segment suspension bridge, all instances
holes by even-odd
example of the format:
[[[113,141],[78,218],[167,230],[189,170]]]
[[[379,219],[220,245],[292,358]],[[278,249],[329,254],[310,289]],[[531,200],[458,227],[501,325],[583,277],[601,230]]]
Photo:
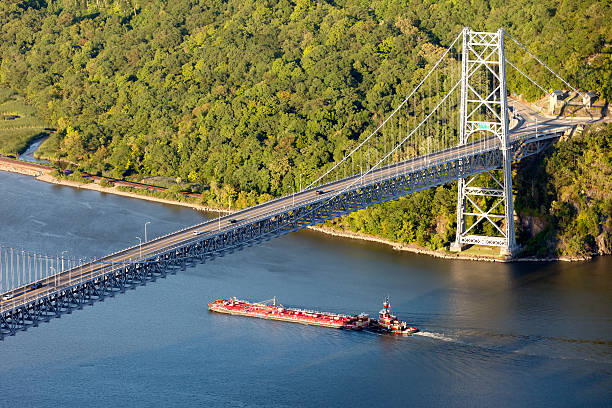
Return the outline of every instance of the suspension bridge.
[[[475,244],[497,246],[510,255],[516,250],[513,216],[511,162],[540,152],[563,134],[573,129],[578,122],[565,118],[546,116],[515,100],[508,101],[506,85],[506,66],[515,69],[514,74],[523,76],[544,95],[550,94],[551,84],[538,84],[514,62],[506,58],[505,40],[509,38],[516,47],[520,60],[531,58],[550,74],[551,78],[580,95],[578,91],[502,29],[495,32],[478,32],[465,28],[419,81],[414,88],[372,132],[354,143],[350,150],[338,152],[341,159],[322,168],[320,173],[306,188],[261,204],[160,237],[100,258],[86,261],[53,257],[0,247],[0,339],[88,305],[198,263],[203,263],[255,244],[358,210],[453,181],[458,181],[457,224],[456,239],[451,249],[460,250],[466,245]]]

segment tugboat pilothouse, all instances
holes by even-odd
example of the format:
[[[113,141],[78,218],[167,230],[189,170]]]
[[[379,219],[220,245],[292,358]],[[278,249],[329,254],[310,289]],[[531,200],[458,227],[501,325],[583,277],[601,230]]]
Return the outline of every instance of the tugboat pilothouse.
[[[389,299],[390,298],[386,297],[383,303],[383,309],[379,311],[378,329],[385,332],[397,334],[404,334],[409,335],[418,332],[418,329],[413,327],[408,326],[406,322],[401,321],[397,320],[397,316],[392,314],[391,315]]]

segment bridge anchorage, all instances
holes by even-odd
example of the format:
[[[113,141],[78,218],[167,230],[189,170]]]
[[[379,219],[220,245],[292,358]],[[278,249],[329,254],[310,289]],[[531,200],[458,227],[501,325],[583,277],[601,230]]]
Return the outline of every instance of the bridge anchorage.
[[[291,193],[264,203],[166,235],[94,260],[68,262],[22,251],[22,258],[16,258],[18,251],[0,248],[0,340],[7,336],[104,299],[196,264],[203,263],[255,244],[371,206],[402,197],[415,192],[458,180],[457,231],[453,249],[458,250],[469,244],[496,245],[511,256],[516,249],[513,220],[511,162],[538,153],[565,132],[572,130],[576,123],[565,119],[545,117],[517,102],[508,100],[506,85],[506,63],[547,95],[546,89],[506,58],[504,39],[509,38],[518,45],[521,53],[532,57],[567,86],[578,92],[502,29],[492,33],[475,32],[465,27],[446,50],[440,50],[433,61],[429,61],[422,78],[406,97],[394,102],[395,109],[380,121],[373,131],[337,150],[334,155],[342,158],[322,168],[320,176],[313,176],[305,189],[297,188]],[[510,121],[508,111],[511,106],[513,110]]]

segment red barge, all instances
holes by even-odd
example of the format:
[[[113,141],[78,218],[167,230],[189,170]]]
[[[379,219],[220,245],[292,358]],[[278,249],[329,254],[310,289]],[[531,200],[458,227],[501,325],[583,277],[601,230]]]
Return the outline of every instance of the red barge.
[[[350,330],[360,330],[369,327],[370,323],[369,315],[364,314],[350,316],[342,314],[326,313],[315,311],[291,308],[287,308],[281,305],[277,306],[274,298],[273,305],[269,305],[262,303],[252,303],[234,298],[217,300],[208,304],[209,310],[220,313],[275,320],[311,325]]]
[[[256,303],[240,300],[234,297],[229,299],[220,299],[208,304],[209,310],[215,312],[243,316],[290,322],[311,325],[350,330],[359,330],[366,329],[377,332],[410,335],[419,331],[415,328],[409,326],[404,322],[398,321],[395,315],[390,313],[388,296],[383,303],[383,308],[379,314],[379,320],[371,319],[367,314],[351,315],[329,313],[285,307],[281,305],[277,306],[275,298],[268,301]],[[272,305],[266,304],[271,301]]]

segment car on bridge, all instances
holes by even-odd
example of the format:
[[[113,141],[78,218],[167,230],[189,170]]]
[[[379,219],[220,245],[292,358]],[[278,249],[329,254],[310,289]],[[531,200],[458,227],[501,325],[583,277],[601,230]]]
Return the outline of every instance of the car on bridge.
[[[31,289],[38,289],[43,287],[44,285],[43,286],[42,282],[36,282],[29,285],[30,290]]]
[[[193,235],[198,235],[202,234],[202,231],[195,230],[194,232],[193,230]]]
[[[2,300],[7,300],[12,299],[14,295],[11,293],[6,293],[6,294],[2,296]]]

